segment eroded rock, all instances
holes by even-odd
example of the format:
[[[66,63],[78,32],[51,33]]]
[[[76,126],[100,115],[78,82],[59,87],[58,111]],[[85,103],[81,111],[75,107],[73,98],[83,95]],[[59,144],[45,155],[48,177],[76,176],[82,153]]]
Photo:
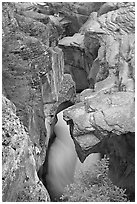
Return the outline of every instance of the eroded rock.
[[[35,155],[39,153],[34,145],[30,139],[28,132],[26,132],[25,128],[16,115],[16,109],[14,105],[7,98],[3,96],[2,101],[2,113],[3,117],[2,124],[2,149],[3,153],[2,162],[2,178],[3,202],[23,202],[27,201],[32,202],[39,202],[43,201],[45,202],[50,201],[50,199],[47,191],[39,179],[37,175],[35,157]]]
[[[93,50],[93,52],[89,54],[88,52],[88,55],[84,49],[84,35],[80,34],[81,33],[77,33],[72,37],[66,37],[60,40],[59,42],[59,46],[63,49],[64,55],[64,62],[65,64],[64,69],[65,73],[69,73],[73,76],[72,77],[76,84],[76,91],[79,92],[89,87],[89,83],[87,78],[89,73],[90,67],[91,66],[93,61],[96,57],[97,49],[98,45],[97,43],[94,49],[95,41],[93,45],[92,44]]]
[[[92,66],[90,70],[88,78],[90,79],[94,79],[94,83],[102,79],[104,74],[99,71],[104,67],[105,74],[109,69],[114,69],[115,71],[114,75],[116,79],[116,84],[119,84],[119,89],[124,91],[128,90],[129,82],[127,81],[131,78],[134,85],[134,54],[135,45],[134,47],[135,37],[134,35],[135,31],[135,20],[134,3],[124,3],[118,4],[115,5],[117,9],[108,12],[98,17],[96,12],[93,16],[92,12],[91,17],[83,26],[83,30],[81,27],[81,31],[84,35],[85,32],[85,46],[90,54],[90,41],[87,39],[93,37],[99,40],[100,46],[97,57],[94,61]],[[93,76],[93,74],[96,70],[96,66],[93,66],[98,59],[98,76]],[[104,4],[102,7],[106,5]],[[108,76],[106,73],[106,77]]]
[[[69,21],[70,21],[70,23],[67,30],[67,35],[72,36],[73,34],[78,32],[80,28],[83,24],[87,20],[90,13],[94,11],[98,11],[103,2],[76,2],[78,3],[72,2],[49,2],[45,2],[44,5],[40,5],[38,2],[39,9],[38,7],[38,12],[45,14],[59,15],[59,17],[63,17],[64,20]]]
[[[106,154],[110,158],[109,175],[113,182],[115,184],[123,188],[126,188],[127,192],[132,198],[133,200],[135,188],[135,163],[134,159],[135,155],[135,151],[134,147],[135,143],[135,100],[133,92],[114,92],[113,94],[103,93],[103,91],[97,92],[91,92],[91,90],[87,90],[87,92],[83,93],[83,101],[69,108],[64,111],[64,118],[70,125],[70,130],[72,138],[74,142],[77,153],[81,162],[84,162],[85,158],[90,154],[99,152],[103,155]]]
[[[46,148],[48,144],[47,135],[47,131],[45,126],[44,103],[49,103],[53,102],[58,101],[58,94],[63,77],[64,68],[63,59],[63,53],[59,48],[55,47],[48,48],[49,43],[52,37],[56,40],[58,35],[55,36],[53,30],[57,32],[56,28],[51,24],[45,24],[37,20],[40,18],[37,12],[33,19],[32,13],[34,8],[32,3],[30,16],[24,15],[23,16],[24,12],[29,12],[30,5],[25,4],[3,3],[3,89],[6,96],[9,99],[15,104],[17,110],[17,114],[20,118],[24,125],[28,130],[30,135],[30,139],[37,148],[39,153],[35,158],[38,170],[41,165],[44,161],[46,153]],[[49,32],[53,34],[49,35]],[[51,42],[54,42],[53,38]]]
[[[51,3],[47,2],[39,5],[31,3],[3,3],[3,87],[2,87],[4,95],[13,102],[15,106],[4,97],[3,102],[4,119],[3,140],[3,183],[4,201],[48,201],[48,195],[42,184],[39,180],[36,173],[44,161],[49,140],[53,127],[56,122],[55,114],[62,108],[60,104],[64,107],[63,102],[72,104],[76,102],[75,93],[75,89],[79,92],[84,91],[79,95],[78,103],[65,111],[64,116],[65,120],[70,124],[71,135],[74,141],[77,153],[82,163],[89,154],[100,152],[102,155],[107,154],[110,158],[110,177],[114,183],[134,194],[134,141],[135,135],[134,115],[135,68],[135,41],[134,2],[104,3]],[[64,51],[57,47],[58,41],[62,36],[68,34],[72,37],[63,38],[59,41],[59,45]]]
[[[106,136],[106,131],[111,132],[118,134],[124,134],[128,132],[133,132],[135,131],[134,118],[134,108],[135,102],[134,97],[134,93],[130,92],[118,92],[111,94],[105,94],[101,92],[91,97],[93,98],[88,98],[83,102],[79,103],[65,111],[64,116],[66,120],[73,120],[74,124],[73,136],[78,136],[81,132],[85,133],[94,132],[99,129],[102,133],[102,135],[104,131],[104,136]]]

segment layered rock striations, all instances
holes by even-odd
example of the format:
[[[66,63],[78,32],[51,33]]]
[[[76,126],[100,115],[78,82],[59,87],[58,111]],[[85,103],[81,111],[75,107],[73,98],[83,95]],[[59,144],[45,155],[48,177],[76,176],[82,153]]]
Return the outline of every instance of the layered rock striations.
[[[56,122],[56,114],[66,106],[74,104],[64,112],[64,118],[70,125],[70,130],[79,159],[83,162],[89,154],[99,152],[103,155],[107,154],[110,160],[109,169],[109,175],[114,184],[126,189],[131,199],[134,199],[135,152],[134,148],[135,132],[135,63],[135,4],[130,2],[122,2],[92,3],[76,2],[66,3],[60,2],[52,3],[17,3],[3,2],[2,19],[3,28],[2,33],[2,49],[3,53],[2,62],[3,67],[2,72],[3,110],[3,197],[3,201],[11,201],[15,202],[20,201],[49,201],[49,195],[39,179],[37,173],[44,163],[46,167],[43,171],[45,176],[47,165],[45,159],[47,155],[47,151],[54,126]]]
[[[112,69],[114,72],[115,79],[115,83],[119,88],[123,90],[134,90],[134,64],[135,42],[135,8],[134,3],[129,2],[127,3],[107,3],[103,4],[101,8],[96,12],[92,12],[87,20],[79,30],[79,32],[74,34],[72,37],[65,37],[59,41],[59,45],[63,50],[65,54],[65,71],[71,73],[73,78],[76,83],[76,87],[78,92],[83,90],[86,88],[95,88],[95,83],[99,81],[103,80],[109,76],[109,71]],[[78,78],[76,73],[80,73]]]
[[[93,78],[95,82],[102,80],[105,69],[113,69],[116,78],[115,83],[119,88],[121,90],[129,90],[134,91],[134,63],[135,41],[135,10],[134,3],[122,3],[119,5],[118,3],[119,8],[117,10],[111,11],[98,17],[97,14],[86,24],[81,28],[81,32],[85,34],[85,45],[87,44],[86,48],[88,49],[88,52],[90,52],[90,41],[87,39],[93,37],[99,40],[100,44],[100,47],[98,51],[98,55],[96,59],[95,59],[88,76],[89,79]],[[97,75],[93,76],[96,69],[96,62],[98,62],[99,69]]]

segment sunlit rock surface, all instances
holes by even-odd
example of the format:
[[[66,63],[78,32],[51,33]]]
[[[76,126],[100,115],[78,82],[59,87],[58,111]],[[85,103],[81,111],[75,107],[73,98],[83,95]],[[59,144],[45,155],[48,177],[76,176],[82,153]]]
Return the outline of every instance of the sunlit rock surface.
[[[99,129],[102,135],[104,131],[104,137],[105,135],[106,130],[107,131],[119,134],[124,134],[128,132],[133,132],[135,131],[134,116],[135,118],[134,108],[135,104],[134,93],[130,92],[117,92],[113,94],[105,94],[101,93],[94,95],[91,99],[89,98],[87,99],[83,102],[77,104],[72,107],[71,107],[65,111],[64,116],[66,120],[68,120],[73,119],[74,125],[73,136],[78,136],[82,131],[86,133],[93,132],[98,129]],[[96,137],[100,138],[100,135]]]
[[[111,94],[100,92],[92,96],[85,98],[84,102],[81,102],[69,108],[64,111],[64,118],[66,121],[70,121],[71,127],[71,132],[73,140],[74,140],[76,149],[80,159],[83,162],[88,155],[92,153],[99,152],[102,154],[107,154],[110,159],[110,166],[109,173],[110,177],[115,184],[121,187],[126,188],[129,192],[134,194],[135,184],[135,146],[135,97],[133,92],[116,92]],[[73,125],[71,124],[73,120]]]

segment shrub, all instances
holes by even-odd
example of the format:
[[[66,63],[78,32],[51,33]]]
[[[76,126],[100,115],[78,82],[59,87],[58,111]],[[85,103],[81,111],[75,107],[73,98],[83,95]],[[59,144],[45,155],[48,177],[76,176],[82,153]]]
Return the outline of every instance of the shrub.
[[[128,202],[127,197],[125,193],[125,190],[121,189],[113,184],[112,183],[108,177],[108,171],[109,159],[105,157],[100,161],[96,164],[96,170],[93,171],[87,170],[83,173],[84,172],[79,172],[79,174],[76,178],[74,183],[66,187],[63,195],[61,198],[62,201],[73,202]]]

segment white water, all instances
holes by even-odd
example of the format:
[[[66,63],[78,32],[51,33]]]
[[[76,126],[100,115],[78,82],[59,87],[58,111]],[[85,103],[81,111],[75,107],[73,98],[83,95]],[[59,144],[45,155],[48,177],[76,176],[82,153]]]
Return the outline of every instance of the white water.
[[[56,134],[56,138],[50,149],[49,153],[48,162],[48,174],[46,178],[47,186],[48,189],[51,196],[59,198],[62,194],[66,186],[74,181],[74,174],[77,168],[78,169],[84,169],[88,167],[87,163],[96,163],[97,159],[99,159],[99,154],[93,154],[88,157],[85,161],[87,160],[89,162],[84,162],[84,164],[81,164],[78,158],[76,153],[74,144],[69,131],[69,127],[63,119],[63,111],[61,111],[61,112],[57,114],[58,120],[54,128],[55,134]],[[88,158],[93,157],[90,159]]]

